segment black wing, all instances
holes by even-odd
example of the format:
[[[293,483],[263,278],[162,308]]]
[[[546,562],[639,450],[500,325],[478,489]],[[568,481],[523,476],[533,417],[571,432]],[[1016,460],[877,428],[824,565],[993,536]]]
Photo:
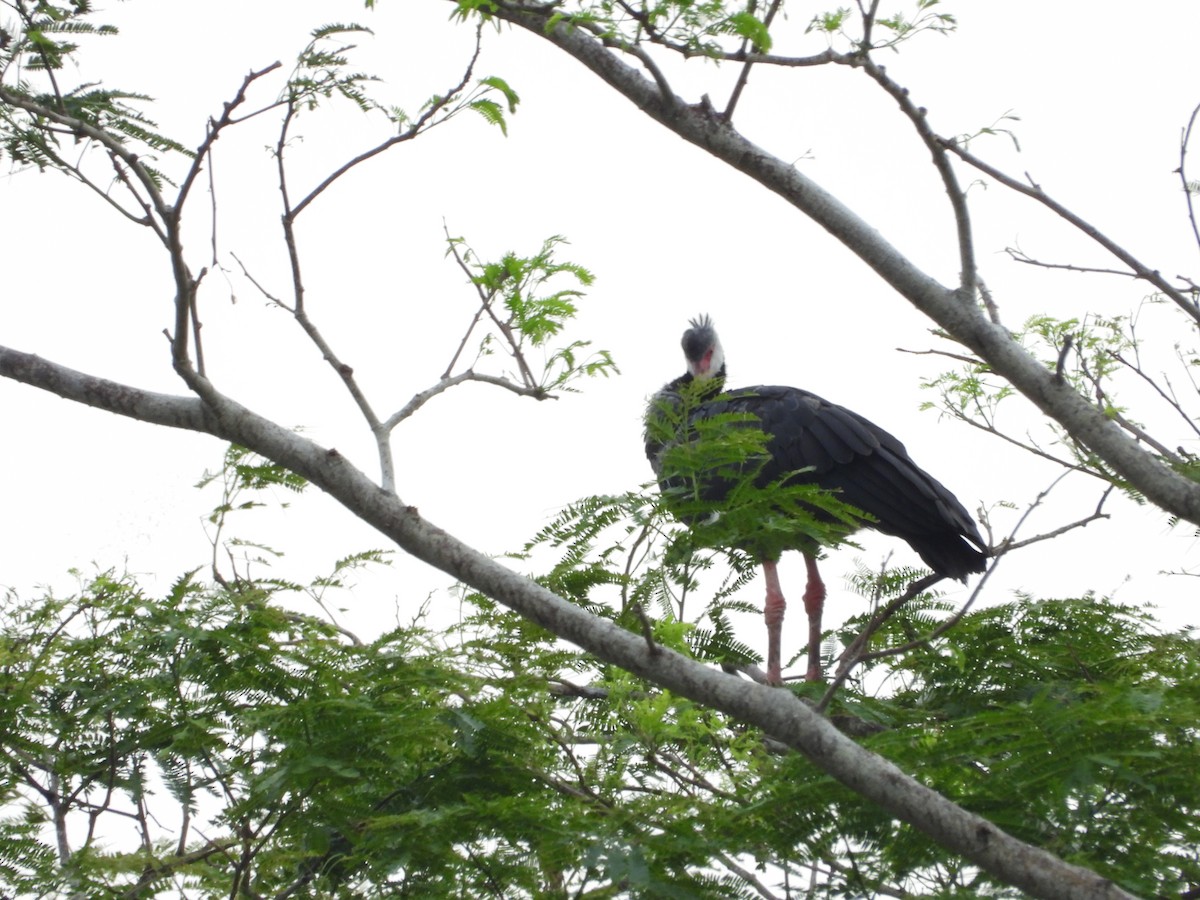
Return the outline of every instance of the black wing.
[[[935,572],[960,579],[985,568],[985,544],[973,519],[949,490],[914,463],[899,440],[860,415],[801,389],[778,386],[757,386],[726,393],[697,407],[693,419],[732,413],[748,413],[756,417],[769,438],[767,446],[771,459],[758,478],[764,485],[799,469],[812,469],[798,478],[836,492],[840,499],[875,518],[870,527],[905,540]]]

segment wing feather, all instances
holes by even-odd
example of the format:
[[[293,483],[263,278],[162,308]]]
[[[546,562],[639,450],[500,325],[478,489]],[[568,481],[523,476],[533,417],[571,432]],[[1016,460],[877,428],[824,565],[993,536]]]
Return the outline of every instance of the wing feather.
[[[758,478],[764,485],[799,470],[811,470],[796,477],[839,493],[841,499],[876,519],[871,526],[884,533],[904,538],[935,570],[958,578],[983,569],[985,544],[972,518],[948,489],[914,463],[899,440],[860,415],[804,390],[780,386],[758,386],[731,391],[697,407],[692,421],[732,413],[750,413],[769,437],[767,448],[772,458]]]

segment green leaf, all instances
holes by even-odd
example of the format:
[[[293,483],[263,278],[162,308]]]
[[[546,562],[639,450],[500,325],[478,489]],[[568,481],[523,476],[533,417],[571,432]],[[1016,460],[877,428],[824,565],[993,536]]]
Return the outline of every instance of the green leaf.
[[[756,53],[768,53],[772,45],[772,39],[766,24],[752,14],[744,11],[731,15],[728,20],[731,30],[736,34],[748,40]]]
[[[500,92],[503,96],[507,104],[509,113],[515,113],[520,100],[519,96],[508,84],[505,80],[497,76],[491,76],[479,79],[479,84],[493,89]]]
[[[483,117],[488,123],[499,127],[507,137],[507,124],[505,120],[503,109],[496,101],[486,98],[480,98],[470,102],[468,106]]]

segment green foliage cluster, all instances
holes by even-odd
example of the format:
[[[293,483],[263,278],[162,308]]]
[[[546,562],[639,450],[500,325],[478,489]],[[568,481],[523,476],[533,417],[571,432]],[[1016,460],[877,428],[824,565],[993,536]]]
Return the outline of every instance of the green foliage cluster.
[[[118,34],[115,26],[95,21],[98,12],[88,0],[54,3],[5,3],[17,16],[0,29],[0,158],[6,157],[15,165],[70,173],[86,183],[102,184],[100,176],[62,153],[64,142],[99,141],[119,168],[136,160],[158,188],[179,181],[166,174],[159,157],[177,154],[190,164],[197,154],[190,146],[161,132],[144,110],[152,98],[146,94],[84,82],[72,85],[62,80],[76,61],[82,36],[106,37]],[[364,113],[381,113],[404,139],[469,110],[507,134],[507,116],[516,111],[520,96],[503,78],[495,75],[470,80],[470,74],[460,83],[425,100],[414,117],[401,106],[379,101],[370,91],[381,79],[352,65],[352,37],[373,34],[369,28],[356,23],[335,23],[315,28],[299,54],[278,100],[244,116],[243,120],[276,106],[284,108],[286,123],[302,112],[315,110],[333,98],[347,100]],[[122,163],[119,147],[131,153]]]
[[[350,55],[355,45],[343,43],[349,36],[356,34],[370,35],[372,30],[360,24],[338,24],[323,25],[312,32],[310,42],[299,52],[295,69],[288,82],[286,98],[289,106],[297,110],[315,110],[322,106],[322,102],[337,96],[349,101],[364,112],[382,109],[367,92],[368,85],[378,80],[376,76],[349,68],[351,64]],[[400,123],[407,118],[402,112],[396,111],[393,116]]]
[[[1195,787],[1200,664],[1195,636],[1189,632],[1160,633],[1148,611],[1092,596],[1040,601],[1030,597],[969,614],[936,642],[881,665],[890,686],[885,694],[855,708],[887,727],[868,743],[946,795],[1020,838],[1105,875],[1139,896],[1173,896],[1200,883],[1200,812]],[[871,850],[891,879],[915,870],[926,889],[940,891],[950,887],[997,890],[1001,887],[945,858],[934,846],[905,829],[882,823]],[[900,644],[929,629],[927,604],[915,604],[890,623],[880,642]]]
[[[84,37],[109,37],[118,34],[115,26],[91,21],[94,11],[89,0],[74,0],[68,3],[45,2],[5,4],[16,14],[0,27],[0,125],[0,159],[7,158],[14,166],[71,171],[74,166],[62,155],[64,142],[71,146],[105,132],[119,144],[137,145],[151,160],[159,153],[191,154],[187,147],[159,132],[155,123],[138,107],[150,98],[143,94],[86,82],[67,87],[59,82]],[[149,164],[146,169],[161,180],[161,174]]]
[[[108,37],[118,34],[113,25],[93,21],[96,13],[90,0],[57,3],[43,1],[4,3],[16,16],[0,24],[0,160],[7,158],[14,167],[67,172],[85,183],[91,183],[92,174],[85,174],[71,149],[81,143],[106,142],[110,153],[109,171],[116,166],[118,179],[129,183],[122,161],[137,158],[148,180],[157,188],[172,181],[158,166],[159,156],[177,154],[188,160],[196,155],[184,144],[162,133],[143,109],[150,98],[145,94],[88,82],[66,85],[62,80],[76,62],[83,37]]]
[[[402,130],[415,126],[420,130],[437,113],[443,121],[464,110],[473,111],[507,135],[507,115],[516,112],[520,97],[502,77],[492,76],[477,79],[468,91],[465,81],[446,94],[435,94],[422,104],[415,118],[401,107],[380,102],[370,93],[370,87],[380,81],[379,77],[352,67],[352,51],[357,48],[347,40],[355,35],[373,36],[371,28],[355,23],[332,23],[313,29],[309,43],[298,53],[296,65],[285,87],[284,100],[288,108],[296,113],[317,110],[333,97],[347,100],[364,113],[383,113],[392,124]]]
[[[552,636],[481,596],[467,595],[464,619],[435,634],[423,616],[364,642],[325,619],[294,611],[303,592],[346,588],[345,571],[377,554],[364,554],[305,586],[274,579],[181,577],[163,596],[148,596],[129,575],[98,573],[70,596],[7,597],[0,613],[0,892],[44,896],[187,896],[754,897],[761,887],[837,898],[903,891],[912,896],[1005,895],[1007,890],[869,805],[763,735],[558,643]],[[937,789],[1023,838],[1102,872],[1132,891],[1159,895],[1200,883],[1194,780],[1200,701],[1197,642],[1190,634],[1160,634],[1146,612],[1087,596],[1055,601],[1021,600],[969,615],[936,642],[875,662],[834,699],[834,720],[869,723],[872,747]],[[700,659],[729,665],[755,657],[733,637],[729,613],[757,610],[733,596],[744,579],[737,565],[728,576],[716,552],[682,554],[670,544],[675,530],[651,494],[580,501],[531,541],[526,554],[558,557],[544,583],[653,640]],[[239,493],[282,484],[276,468],[234,449],[226,459],[218,520],[249,505]],[[928,596],[904,608],[876,636],[880,646],[908,643],[945,615],[944,603]]]
[[[926,31],[945,34],[953,31],[957,24],[956,16],[934,9],[940,5],[940,0],[917,0],[914,12],[910,13],[900,9],[890,11],[877,11],[872,23],[883,31],[885,37],[874,35],[870,43],[870,49],[893,48],[902,41],[912,37],[918,33]],[[820,12],[813,16],[806,30],[807,33],[822,33],[831,39],[836,36],[851,44],[861,46],[862,40],[850,34],[849,28],[856,20],[850,7],[839,7],[834,10]]]
[[[1180,323],[1177,309],[1153,297],[1131,315],[1091,315],[1061,319],[1043,314],[1029,317],[1014,336],[1065,384],[1092,400],[1108,416],[1141,441],[1167,465],[1196,477],[1196,456],[1183,447],[1168,447],[1151,437],[1162,422],[1186,421],[1189,432],[1198,433],[1195,424],[1195,368],[1200,365],[1200,351],[1191,342],[1175,341],[1174,359],[1167,368],[1153,370],[1142,364],[1142,330],[1177,329]],[[1028,432],[1023,439],[1015,437],[1012,420],[1001,415],[1016,390],[993,374],[983,361],[964,359],[962,365],[927,380],[922,386],[937,393],[938,399],[924,404],[967,424],[1017,444],[1052,462],[1115,484],[1140,502],[1140,497],[1100,459],[1054,423],[1045,423],[1046,433]],[[1132,417],[1134,409],[1153,418],[1155,429]],[[1186,389],[1176,389],[1176,382],[1185,382]]]
[[[575,392],[574,382],[582,378],[613,375],[618,370],[609,350],[598,350],[582,355],[591,345],[591,341],[578,340],[558,346],[552,341],[578,313],[578,302],[583,296],[583,289],[592,285],[596,277],[582,265],[559,259],[555,252],[568,241],[558,234],[546,239],[538,251],[526,256],[510,250],[497,260],[481,259],[462,236],[447,236],[447,254],[456,257],[480,295],[481,307],[474,322],[485,316],[494,328],[486,332],[478,351],[481,358],[495,353],[498,343],[511,355],[519,370],[515,380],[540,397],[557,392]],[[532,350],[541,354],[540,371],[535,370]]]

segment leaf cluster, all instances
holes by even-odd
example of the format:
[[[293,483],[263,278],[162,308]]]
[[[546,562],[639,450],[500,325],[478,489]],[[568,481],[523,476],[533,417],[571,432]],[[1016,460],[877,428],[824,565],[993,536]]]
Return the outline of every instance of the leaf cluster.
[[[645,0],[633,4],[622,0],[580,0],[547,4],[541,8],[552,10],[550,25],[565,21],[600,34],[611,47],[634,48],[643,55],[647,47],[658,46],[685,58],[704,57],[715,62],[746,60],[753,54],[757,62],[769,62],[781,39],[795,34],[780,26],[787,16],[777,17],[780,4],[730,4],[715,0]],[[815,13],[800,37],[812,34],[821,35],[830,47],[834,38],[842,39],[851,55],[878,48],[893,48],[922,32],[947,33],[957,27],[954,15],[936,9],[940,0],[917,0],[914,12],[906,11],[907,3],[884,14],[873,5],[870,11],[859,8],[857,16],[848,6]],[[457,17],[465,20],[476,16],[485,21],[494,14],[496,5],[490,0],[461,0],[457,5]],[[854,23],[859,26],[857,34],[852,33]]]
[[[32,4],[22,2],[6,3],[17,15],[13,32],[5,29],[0,45],[0,71],[7,73],[10,67],[33,72],[59,72],[79,48],[78,39],[84,35],[111,36],[119,33],[114,26],[88,20],[94,11],[90,0],[71,0],[67,3],[40,1]]]
[[[447,255],[454,255],[479,293],[482,305],[477,317],[485,315],[491,326],[479,346],[479,357],[491,355],[500,345],[511,357],[518,369],[515,379],[527,389],[543,397],[559,391],[572,392],[578,378],[614,375],[618,370],[608,350],[597,350],[584,355],[592,343],[582,339],[559,345],[553,341],[578,314],[578,302],[596,278],[585,266],[559,259],[556,252],[567,240],[558,234],[547,238],[536,252],[525,256],[511,250],[496,260],[481,259],[462,237],[447,236]],[[533,358],[534,350],[541,354],[540,363]]]
[[[905,605],[875,634],[873,649],[906,648],[901,654],[874,656],[866,675],[843,687],[830,708],[831,717],[871,736],[871,746],[939,791],[1031,843],[1104,874],[1134,893],[1165,896],[1177,885],[1200,885],[1195,787],[1197,691],[1182,686],[1195,683],[1196,639],[1191,633],[1160,634],[1148,612],[1095,597],[1040,601],[1028,598],[962,617],[949,632],[939,628],[953,609],[935,595],[923,595]],[[729,611],[757,611],[733,595],[751,574],[754,561],[708,550],[674,556],[670,500],[642,493],[616,498],[589,498],[566,509],[525,551],[558,549],[559,561],[544,580],[548,586],[680,652],[725,664],[739,661],[737,654],[706,645],[702,631],[721,633]],[[779,873],[820,872],[818,896],[856,896],[903,891],[919,897],[979,892],[997,896],[1016,895],[993,879],[883,814],[794,756],[772,762],[738,821],[752,821],[757,810],[770,810],[772,829],[738,825],[758,843],[749,852]],[[922,573],[906,570],[884,574],[859,572],[859,590],[882,603]],[[685,606],[684,599],[721,570],[732,573],[710,601]],[[848,621],[839,635],[847,645],[866,623],[866,616]],[[592,691],[609,690],[614,674],[603,670],[587,684]],[[631,688],[653,696],[654,687],[642,683]],[[647,609],[662,617],[646,621]]]
[[[314,29],[309,42],[298,55],[296,66],[287,82],[285,99],[290,109],[315,111],[326,100],[337,97],[347,100],[365,113],[383,108],[367,94],[367,85],[380,79],[376,76],[349,68],[351,52],[355,49],[355,45],[344,42],[349,35],[374,33],[368,27],[354,23],[332,23]]]
[[[503,78],[494,75],[477,79],[469,90],[467,84],[473,63],[467,69],[467,77],[450,92],[433,95],[422,104],[415,119],[401,107],[382,103],[373,97],[369,89],[381,78],[352,66],[351,57],[357,46],[347,41],[354,35],[373,35],[371,28],[355,23],[330,23],[313,30],[310,40],[297,57],[296,65],[288,80],[282,100],[293,115],[321,108],[330,98],[347,100],[364,113],[380,112],[401,131],[424,128],[450,118],[464,110],[473,111],[507,135],[507,115],[515,113],[520,100],[519,95]]]
[[[0,154],[18,166],[31,166],[41,170],[52,168],[79,174],[78,166],[61,155],[65,139],[75,143],[92,140],[97,132],[105,132],[120,144],[131,143],[146,157],[146,170],[159,182],[166,180],[149,162],[159,154],[176,153],[192,157],[192,150],[162,133],[141,108],[150,98],[144,94],[87,83],[68,86],[60,82],[80,47],[79,38],[86,36],[105,37],[117,34],[115,26],[91,21],[95,11],[87,0],[75,0],[67,4],[42,2],[31,5],[15,3],[15,30],[0,32]]]
[[[1092,401],[1101,412],[1141,442],[1165,464],[1185,474],[1195,469],[1192,454],[1171,438],[1157,439],[1152,432],[1170,428],[1170,420],[1186,422],[1183,434],[1193,439],[1200,434],[1194,417],[1195,368],[1200,362],[1195,349],[1181,342],[1174,345],[1175,370],[1149,370],[1142,364],[1145,325],[1143,313],[1172,313],[1167,324],[1174,334],[1179,321],[1176,309],[1151,298],[1133,314],[1108,316],[1091,314],[1063,319],[1044,314],[1030,317],[1013,337],[1061,381]],[[1011,420],[1001,416],[1001,404],[1016,393],[1009,384],[994,376],[986,362],[965,359],[959,368],[943,372],[921,385],[938,393],[938,400],[922,404],[1032,451],[1035,455],[1119,486],[1140,503],[1141,498],[1095,454],[1054,423],[1047,424],[1049,438],[1031,433],[1017,437]],[[1126,396],[1138,390],[1136,408],[1153,416],[1154,428],[1134,418]],[[1181,377],[1187,382],[1185,390],[1177,390],[1174,382]],[[1163,326],[1156,318],[1148,324],[1151,329]]]
[[[615,669],[595,664],[481,598],[454,642],[441,645],[417,623],[357,646],[318,620],[284,611],[268,590],[219,591],[184,576],[164,597],[147,597],[127,578],[104,572],[69,597],[26,603],[9,596],[2,623],[3,770],[10,786],[0,827],[0,884],[15,892],[104,894],[135,889],[145,897],[183,887],[197,896],[228,895],[230,883],[253,883],[257,893],[352,897],[389,889],[415,896],[534,896],[567,890],[587,896],[752,897],[745,870],[759,867],[768,880],[796,878],[816,864],[820,896],[853,896],[901,887],[916,897],[975,890],[1004,896],[1005,890],[863,803],[795,756],[776,757],[761,736]],[[1194,798],[1197,647],[1190,636],[1156,634],[1145,613],[1093,598],[1020,602],[967,616],[945,645],[905,658],[903,688],[875,696],[848,694],[837,712],[867,717],[885,728],[870,741],[898,764],[1012,832],[1110,876],[1129,890],[1153,895],[1200,883]],[[50,836],[61,820],[93,823],[64,859]],[[126,850],[113,845],[110,820],[134,821],[145,837]]]
[[[463,595],[467,615],[439,636],[418,619],[364,643],[327,620],[293,611],[301,595],[343,585],[339,567],[306,588],[277,579],[230,578],[210,585],[187,573],[162,596],[148,596],[130,576],[101,572],[68,597],[8,598],[0,611],[0,779],[7,785],[0,822],[0,890],[44,896],[88,895],[428,896],[749,897],[805,886],[815,896],[1004,894],[1006,889],[897,823],[759,733],[584,654],[479,594]],[[846,686],[830,711],[835,719],[870,723],[873,747],[929,784],[1021,836],[1149,895],[1200,885],[1195,799],[1198,646],[1191,634],[1159,634],[1146,612],[1089,597],[1056,601],[1026,599],[966,616],[938,641],[875,662],[870,682]],[[665,646],[722,665],[756,658],[734,635],[729,614],[757,609],[735,596],[749,576],[734,556],[707,549],[677,554],[670,543],[678,525],[659,494],[650,490],[574,503],[526,545],[527,561],[555,556],[543,583]],[[924,633],[948,610],[928,596],[904,607],[878,634],[884,646]],[[232,447],[216,483],[266,491],[288,478]],[[910,572],[879,585],[863,574],[862,588],[888,596]]]

